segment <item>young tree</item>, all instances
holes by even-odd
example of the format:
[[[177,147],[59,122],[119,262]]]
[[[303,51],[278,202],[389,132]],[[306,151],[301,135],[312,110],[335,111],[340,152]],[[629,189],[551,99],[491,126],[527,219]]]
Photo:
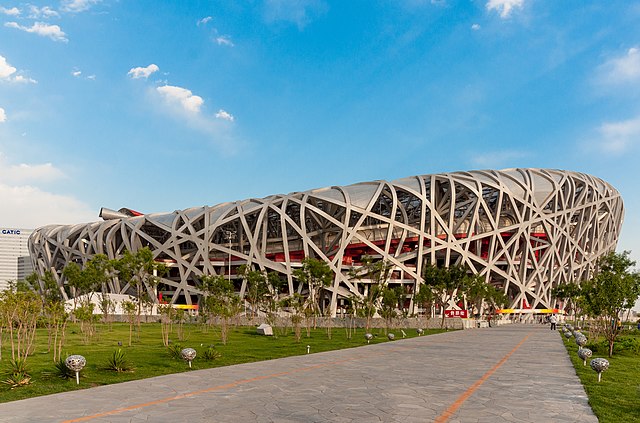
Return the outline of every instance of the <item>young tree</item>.
[[[238,274],[243,278],[246,284],[246,288],[244,294],[246,301],[250,304],[252,317],[255,318],[269,291],[269,286],[267,280],[267,276],[261,271],[252,269],[246,265],[241,265],[238,270]]]
[[[464,295],[466,299],[468,308],[470,306],[473,315],[479,318],[482,312],[483,305],[484,301],[487,296],[487,284],[484,277],[479,275],[473,275],[468,278]]]
[[[100,311],[102,315],[102,319],[104,324],[108,324],[111,331],[112,325],[112,315],[115,314],[116,306],[116,302],[112,300],[107,292],[102,291],[100,294],[99,305]]]
[[[42,309],[42,302],[38,295],[32,290],[10,285],[9,288],[0,293],[0,314],[1,321],[0,325],[7,328],[11,345],[12,360],[16,362],[25,360],[31,354],[36,333],[36,325]]]
[[[422,316],[425,320],[425,326],[431,317],[431,313],[434,302],[434,295],[432,290],[425,286],[423,286],[419,288],[419,290],[414,296],[414,304],[418,306],[423,309],[423,314]]]
[[[577,324],[577,316],[580,302],[579,300],[582,296],[582,290],[580,285],[574,282],[569,283],[560,285],[552,289],[552,296],[562,301],[566,301],[564,309],[570,313],[573,312],[574,316],[574,324]]]
[[[97,320],[97,315],[94,314],[95,304],[91,302],[85,302],[74,310],[74,314],[80,323],[80,329],[83,336],[83,340],[85,344],[88,344],[95,334],[96,333],[95,324]]]
[[[138,308],[136,304],[132,301],[126,301],[126,300],[121,303],[122,308],[126,315],[130,328],[128,345],[131,346],[132,341],[132,337],[133,327],[136,321],[136,313]]]
[[[54,302],[47,302],[44,307],[43,312],[46,319],[49,336],[49,352],[51,349],[51,345],[53,345],[53,361],[56,362],[62,357],[62,350],[66,337],[66,327],[68,322],[69,314],[65,311],[64,302],[60,301],[56,301]]]
[[[450,302],[458,300],[465,290],[468,279],[466,270],[463,266],[454,265],[447,268],[428,265],[424,271],[424,286],[420,289],[430,289],[433,293],[434,301],[441,309],[442,315],[441,328],[444,328],[445,318],[445,311]]]
[[[484,302],[488,309],[486,313],[489,324],[491,327],[491,321],[497,309],[505,308],[509,303],[509,299],[507,295],[501,290],[497,288],[487,284],[487,289],[486,296]]]
[[[468,304],[470,304],[476,316],[480,317],[485,309],[485,306],[490,309],[494,309],[499,308],[508,303],[508,299],[504,292],[487,283],[484,276],[476,275],[469,275],[466,282],[463,293],[466,298]]]
[[[277,337],[279,316],[281,308],[280,293],[285,283],[278,272],[269,272],[266,277],[269,292],[266,297],[267,318],[266,319],[268,324],[272,326]]]
[[[78,298],[85,296],[83,303],[87,308],[91,302],[93,293],[105,287],[106,282],[109,276],[110,267],[110,263],[106,256],[102,254],[97,254],[82,267],[78,264],[74,262],[67,264],[63,270],[63,276],[67,279],[67,283],[71,288],[71,292],[74,302],[74,319],[75,317],[75,311],[78,305]]]
[[[240,312],[241,298],[235,294],[233,284],[221,275],[214,275],[210,276],[204,275],[201,278],[202,289],[205,293],[204,304],[206,313],[219,319],[220,323],[221,342],[226,345],[228,337],[228,331],[230,320]]]
[[[371,256],[362,256],[362,266],[352,269],[349,273],[350,277],[358,281],[361,285],[364,280],[368,280],[368,286],[365,288],[359,311],[366,319],[366,330],[369,331],[372,319],[379,307],[380,298],[390,276],[390,273],[393,267],[391,263],[383,260],[375,261]]]
[[[334,277],[334,273],[326,262],[310,257],[306,257],[302,262],[302,267],[293,271],[293,276],[303,284],[307,286],[309,294],[307,298],[307,302],[306,306],[309,314],[313,317],[314,329],[316,326],[316,321],[317,317],[320,313],[319,301],[322,300],[321,294],[323,289],[331,284]]]
[[[362,299],[353,293],[346,301],[346,311],[347,315],[346,318],[345,331],[347,340],[352,338],[356,330],[356,317],[358,317],[362,309]]]
[[[172,328],[172,324],[174,317],[175,311],[171,304],[158,304],[158,313],[160,314],[161,328],[161,332],[162,336],[163,344],[166,348],[169,344],[169,336],[171,332]]]
[[[112,264],[117,273],[118,278],[126,282],[133,291],[137,300],[136,321],[139,334],[140,330],[141,316],[143,308],[150,306],[158,302],[156,295],[154,290],[162,276],[167,272],[167,268],[164,264],[156,262],[153,257],[153,253],[147,246],[134,253],[130,251],[126,250],[121,258],[112,262]]]
[[[99,291],[106,292],[106,286],[107,282],[111,276],[113,270],[111,262],[105,254],[95,254],[86,264],[83,269],[86,275],[88,291],[89,295],[93,294],[94,291]]]
[[[55,362],[60,357],[61,351],[65,338],[65,331],[68,319],[68,315],[65,310],[62,292],[58,286],[51,271],[47,271],[41,276],[34,272],[26,277],[26,281],[32,287],[39,290],[42,302],[43,316],[47,328],[48,340],[48,353],[53,348],[53,361]]]
[[[404,296],[404,290],[400,286],[393,288],[387,286],[382,289],[380,314],[385,320],[385,334],[387,334],[388,330],[391,326],[394,318],[397,317],[397,310],[399,303]]]
[[[294,331],[295,337],[297,342],[300,342],[301,336],[301,324],[305,307],[305,299],[299,294],[296,293],[292,295],[281,300],[281,304],[283,308],[287,308],[290,313],[290,318]]]
[[[88,290],[87,283],[86,273],[83,272],[81,266],[74,262],[69,262],[64,268],[62,272],[67,281],[67,285],[71,288],[71,294],[73,297],[73,311],[77,308],[78,299],[82,294]],[[74,317],[73,316],[75,322],[75,315]]]
[[[582,292],[587,312],[598,320],[602,331],[609,344],[609,358],[613,355],[615,341],[621,329],[617,322],[622,312],[633,307],[640,294],[640,273],[631,269],[637,264],[629,258],[629,251],[621,253],[612,252],[601,258],[598,262],[596,271],[593,278],[582,285]]]
[[[188,316],[184,309],[176,309],[173,314],[173,321],[177,326],[177,336],[179,341],[185,341],[184,330],[184,324]]]

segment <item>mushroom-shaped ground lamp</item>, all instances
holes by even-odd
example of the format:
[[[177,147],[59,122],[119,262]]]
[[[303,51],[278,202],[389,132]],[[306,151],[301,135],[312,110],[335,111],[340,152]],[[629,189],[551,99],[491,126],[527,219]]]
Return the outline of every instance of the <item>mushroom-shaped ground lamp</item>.
[[[79,355],[71,355],[66,358],[65,363],[66,367],[75,372],[77,384],[79,384],[79,372],[84,368],[86,364],[86,360],[83,356]]]
[[[583,361],[583,366],[586,366],[586,360],[590,358],[592,356],[592,352],[590,349],[586,348],[580,348],[577,353],[577,354]]]
[[[592,369],[598,373],[598,382],[602,381],[601,380],[601,374],[609,368],[609,361],[603,358],[596,358],[591,360],[590,365]]]
[[[371,333],[367,333],[363,336],[365,336],[365,340],[366,338],[368,345],[370,341],[371,340],[373,339],[373,335]]]
[[[579,335],[576,335],[575,340],[576,343],[580,348],[585,346],[587,342],[587,337],[581,334],[577,334]]]
[[[181,350],[181,357],[189,363],[189,367],[191,368],[191,363],[195,358],[197,353],[195,349],[191,348],[185,348]]]

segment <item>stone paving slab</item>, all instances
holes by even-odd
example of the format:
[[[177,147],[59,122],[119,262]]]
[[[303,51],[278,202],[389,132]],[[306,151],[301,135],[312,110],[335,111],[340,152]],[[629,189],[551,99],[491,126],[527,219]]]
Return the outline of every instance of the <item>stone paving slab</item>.
[[[9,423],[81,421],[96,422],[257,422],[271,423],[302,422],[464,422],[598,422],[587,403],[587,398],[563,346],[559,333],[538,325],[509,325],[500,327],[452,332],[342,350],[177,374],[0,404],[0,421]]]

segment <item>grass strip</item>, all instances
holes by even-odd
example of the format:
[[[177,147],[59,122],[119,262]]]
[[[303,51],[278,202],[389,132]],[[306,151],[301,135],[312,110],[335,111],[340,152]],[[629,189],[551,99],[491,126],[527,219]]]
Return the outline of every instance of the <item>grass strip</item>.
[[[631,348],[617,352],[614,350],[614,357],[607,357],[606,344],[601,341],[589,343],[585,346],[593,350],[593,356],[583,366],[583,360],[577,356],[578,347],[573,337],[567,339],[563,337],[564,343],[577,374],[581,381],[588,397],[590,405],[601,423],[640,422],[640,353]],[[603,373],[601,382],[598,382],[598,375],[589,365],[591,359],[599,357],[609,360],[610,365],[608,370]],[[640,343],[640,336],[630,333],[623,337],[627,344]]]

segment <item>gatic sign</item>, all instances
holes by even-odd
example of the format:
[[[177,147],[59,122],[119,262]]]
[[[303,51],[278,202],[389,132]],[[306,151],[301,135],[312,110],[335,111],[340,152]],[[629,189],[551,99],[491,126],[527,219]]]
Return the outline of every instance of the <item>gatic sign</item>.
[[[467,310],[460,310],[448,309],[446,310],[445,311],[445,316],[448,317],[456,317],[467,318],[468,314]]]
[[[4,235],[20,235],[21,231],[18,229],[2,229],[1,232]]]

